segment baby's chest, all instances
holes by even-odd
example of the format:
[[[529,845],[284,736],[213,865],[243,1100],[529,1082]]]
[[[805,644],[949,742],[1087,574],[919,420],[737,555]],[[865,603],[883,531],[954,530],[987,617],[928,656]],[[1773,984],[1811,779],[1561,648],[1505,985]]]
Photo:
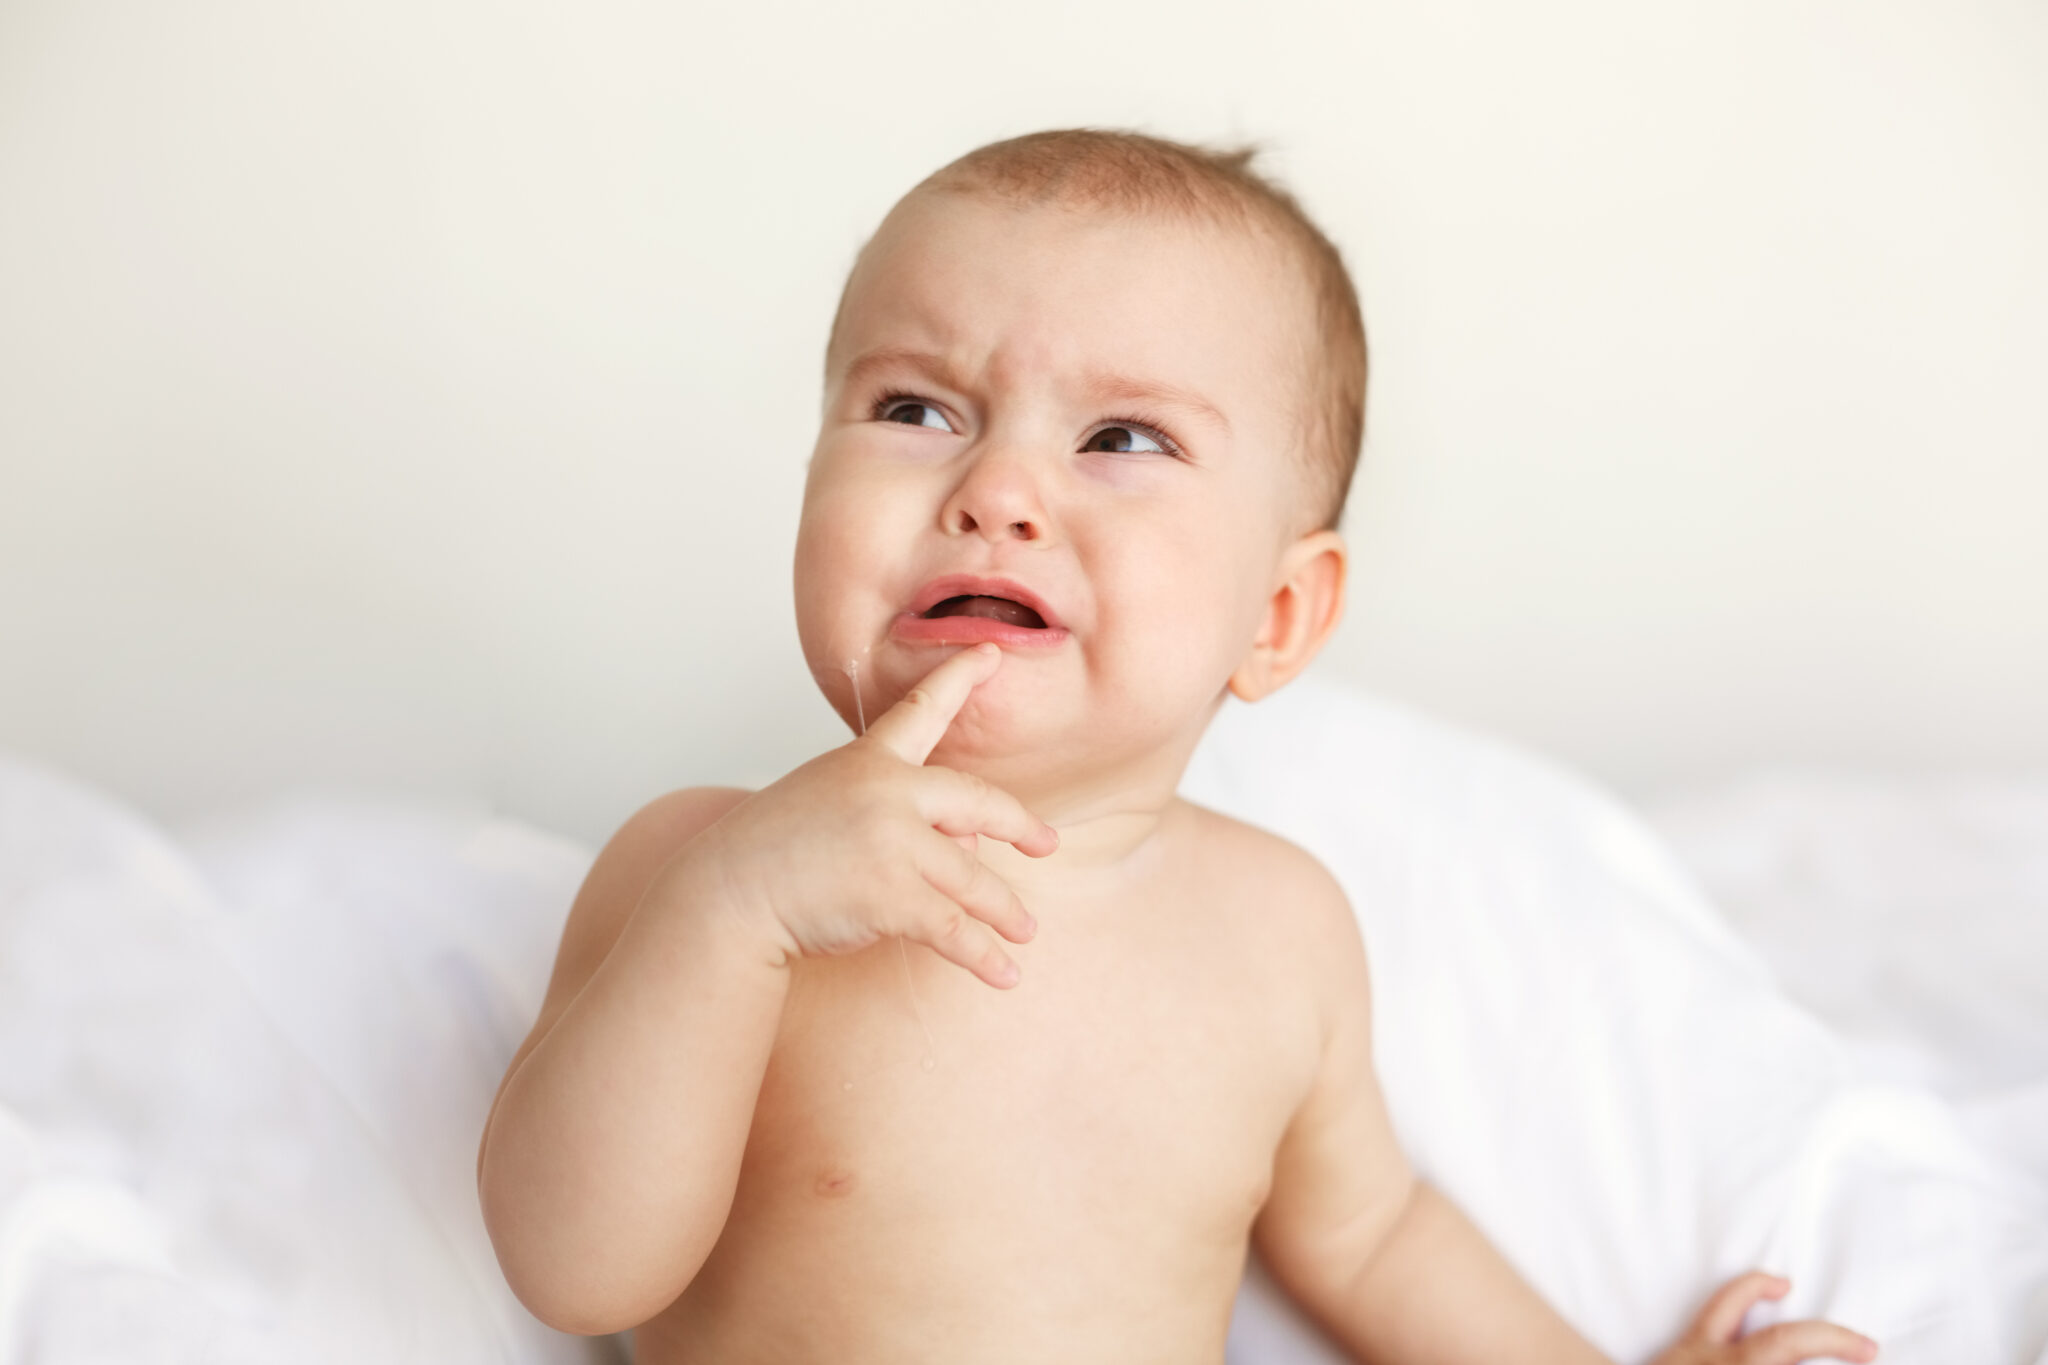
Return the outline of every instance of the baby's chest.
[[[785,1208],[862,1202],[923,1219],[1100,1228],[1105,1214],[1156,1221],[1161,1233],[1181,1236],[1206,1227],[1225,1239],[1239,1236],[1265,1198],[1274,1150],[1313,1070],[1315,1033],[1305,1014],[1267,998],[1252,978],[1188,961],[1154,962],[1154,971],[1103,972],[1026,958],[1027,985],[999,993],[914,945],[886,941],[855,960],[831,963],[794,988],[758,1104],[741,1190],[744,1202]]]

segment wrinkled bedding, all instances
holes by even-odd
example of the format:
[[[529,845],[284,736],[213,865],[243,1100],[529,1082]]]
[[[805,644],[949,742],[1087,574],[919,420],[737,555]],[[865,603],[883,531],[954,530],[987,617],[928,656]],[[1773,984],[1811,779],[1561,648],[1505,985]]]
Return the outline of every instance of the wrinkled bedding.
[[[1752,1267],[1791,1276],[1791,1293],[1750,1311],[1749,1328],[1820,1315],[1875,1336],[1889,1364],[2048,1361],[2048,1137],[2041,1100],[2048,1073],[2048,985],[2035,970],[2048,946],[2048,779],[2002,784],[1757,781],[1660,801],[1652,824],[1558,766],[1375,699],[1307,680],[1292,705],[1227,708],[1198,752],[1183,793],[1299,841],[1339,876],[1359,916],[1375,974],[1375,1055],[1397,1132],[1418,1168],[1464,1207],[1549,1301],[1617,1362],[1645,1361],[1670,1342],[1715,1286]],[[1338,1360],[1259,1276],[1251,1277],[1233,1328],[1233,1361],[1309,1365]]]
[[[1307,679],[1259,707],[1227,707],[1190,768],[1185,794],[1295,839],[1329,864],[1353,899],[1373,962],[1377,1059],[1397,1128],[1416,1165],[1469,1212],[1552,1303],[1618,1362],[1647,1360],[1731,1274],[1759,1265],[1794,1277],[1791,1296],[1753,1311],[1750,1325],[1820,1313],[1879,1337],[1887,1363],[2048,1365],[2048,881],[2048,781],[1969,784],[1780,777],[1673,796],[1641,818],[1556,766],[1356,692]],[[475,1144],[499,1075],[536,1011],[562,918],[593,850],[475,808],[304,794],[162,830],[83,782],[0,756],[0,1365],[178,1361],[599,1362],[623,1359],[620,1341],[567,1338],[535,1323],[503,1287],[474,1203]],[[1339,1359],[1253,1267],[1231,1328],[1233,1365],[1306,1365]]]

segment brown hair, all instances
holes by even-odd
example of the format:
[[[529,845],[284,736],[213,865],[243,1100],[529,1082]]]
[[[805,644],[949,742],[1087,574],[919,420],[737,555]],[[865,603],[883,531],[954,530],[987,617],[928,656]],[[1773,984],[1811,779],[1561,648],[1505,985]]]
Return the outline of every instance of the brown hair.
[[[1339,252],[1285,188],[1250,167],[1262,148],[1256,143],[1214,148],[1178,142],[1128,130],[1075,128],[1036,132],[981,146],[936,171],[903,197],[935,192],[982,193],[1029,203],[1055,202],[1077,208],[1212,222],[1227,228],[1269,231],[1296,255],[1314,305],[1313,331],[1303,342],[1305,379],[1298,453],[1305,480],[1311,529],[1334,529],[1340,519],[1362,442],[1367,350],[1357,293]],[[836,337],[846,298],[844,287],[831,330]]]

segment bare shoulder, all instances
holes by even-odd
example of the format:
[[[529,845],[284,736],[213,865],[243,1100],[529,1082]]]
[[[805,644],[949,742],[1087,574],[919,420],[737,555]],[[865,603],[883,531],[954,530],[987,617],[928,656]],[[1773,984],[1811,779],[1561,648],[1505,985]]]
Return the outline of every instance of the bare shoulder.
[[[554,971],[535,1031],[540,1036],[604,960],[657,872],[686,844],[751,794],[738,788],[694,787],[679,789],[654,798],[628,818],[599,851],[568,913]]]
[[[1285,916],[1289,928],[1323,942],[1326,935],[1356,937],[1356,922],[1342,886],[1319,859],[1299,845],[1275,833],[1184,800],[1180,803],[1189,821],[1190,847],[1196,850],[1204,874],[1239,893],[1255,892],[1261,913]]]
[[[632,891],[635,902],[659,867],[699,833],[752,794],[742,789],[722,787],[694,787],[678,789],[654,798],[628,818],[603,847],[594,862],[575,904],[579,908],[595,893],[598,898],[611,899],[610,892]]]
[[[1194,804],[1183,802],[1190,820],[1191,844],[1204,881],[1225,894],[1252,921],[1256,939],[1282,956],[1284,968],[1294,980],[1315,982],[1320,1004],[1333,1011],[1344,1002],[1361,1003],[1369,983],[1364,944],[1353,909],[1341,884],[1323,863],[1300,845],[1272,832]]]

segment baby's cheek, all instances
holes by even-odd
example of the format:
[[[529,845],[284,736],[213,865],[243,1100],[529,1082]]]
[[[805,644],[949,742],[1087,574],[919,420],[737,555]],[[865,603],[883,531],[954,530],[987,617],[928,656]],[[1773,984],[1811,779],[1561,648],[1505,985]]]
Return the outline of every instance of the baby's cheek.
[[[911,540],[880,517],[863,517],[857,507],[834,506],[823,501],[810,505],[800,526],[793,578],[799,640],[812,666],[841,670],[849,661],[866,660],[886,633],[890,621],[904,606],[904,548]]]
[[[1179,682],[1196,694],[1209,685],[1220,666],[1234,667],[1237,606],[1229,584],[1197,566],[1174,571],[1175,581],[1145,595],[1129,598],[1117,611],[1101,643],[1120,656],[1120,672],[1134,672],[1146,678],[1148,686],[1160,697],[1183,690]]]
[[[795,561],[795,579],[799,594],[821,590],[845,578],[848,573],[865,567],[870,574],[886,566],[891,560],[876,561],[876,544],[886,536],[889,520],[880,508],[864,505],[873,501],[845,492],[822,490],[807,498],[799,523]]]

